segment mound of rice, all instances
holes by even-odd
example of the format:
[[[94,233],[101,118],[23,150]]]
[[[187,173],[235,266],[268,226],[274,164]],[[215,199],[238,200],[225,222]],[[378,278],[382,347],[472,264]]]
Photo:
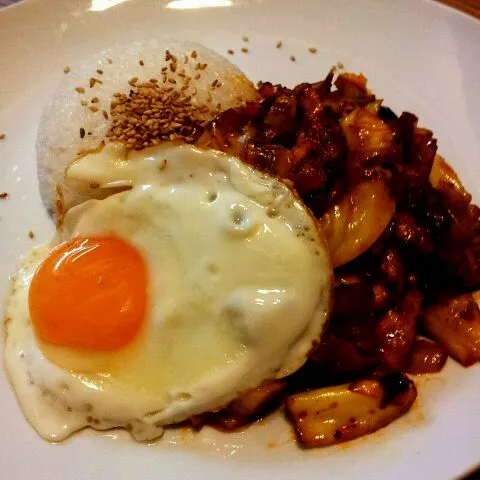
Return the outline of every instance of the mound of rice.
[[[64,208],[68,208],[96,195],[94,190],[83,190],[78,187],[64,183],[64,172],[67,165],[84,152],[98,148],[103,142],[120,141],[136,149],[174,140],[191,141],[191,129],[212,119],[218,112],[256,99],[258,95],[254,86],[239,69],[222,56],[196,43],[168,38],[163,38],[144,42],[136,42],[115,46],[72,65],[67,69],[63,80],[51,101],[47,105],[41,118],[37,140],[37,165],[41,196],[48,208],[54,211],[58,194],[57,186],[61,186]]]

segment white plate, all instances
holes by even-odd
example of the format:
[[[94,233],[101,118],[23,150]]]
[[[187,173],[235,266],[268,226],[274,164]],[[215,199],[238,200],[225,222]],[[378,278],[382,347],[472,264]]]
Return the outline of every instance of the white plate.
[[[4,298],[9,277],[22,253],[49,236],[53,228],[40,202],[36,187],[34,143],[40,112],[65,67],[79,55],[102,49],[111,43],[168,34],[199,41],[223,54],[231,47],[237,52],[232,58],[253,80],[264,79],[289,84],[320,79],[331,66],[341,60],[350,71],[362,71],[370,80],[370,87],[396,111],[409,110],[419,115],[422,124],[432,129],[438,138],[440,151],[456,168],[479,201],[480,117],[480,22],[427,0],[382,1],[378,0],[176,0],[128,0],[32,0],[0,11],[0,131],[8,135],[0,144],[0,191],[7,191],[11,198],[0,202],[0,298]],[[292,431],[280,416],[241,433],[223,434],[207,429],[196,435],[180,430],[170,432],[158,445],[137,445],[119,431],[107,434],[83,433],[60,445],[51,445],[41,440],[24,420],[3,370],[0,374],[0,476],[4,478],[113,479],[142,478],[278,478],[453,478],[480,463],[480,367],[464,370],[451,362],[440,376],[421,382],[420,398],[409,414],[391,426],[367,438],[343,446],[307,451],[299,449],[292,439]],[[249,35],[249,54],[240,53],[242,35]],[[218,5],[199,9],[178,8],[195,5]],[[37,235],[34,242],[26,235],[30,229]],[[319,48],[316,56],[307,51],[312,46]],[[279,39],[283,42],[283,49],[274,48]],[[288,58],[295,54],[295,64]]]

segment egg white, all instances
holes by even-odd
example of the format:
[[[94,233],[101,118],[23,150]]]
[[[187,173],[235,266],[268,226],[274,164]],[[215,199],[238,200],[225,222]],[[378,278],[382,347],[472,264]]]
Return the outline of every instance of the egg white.
[[[6,367],[26,417],[43,438],[58,441],[86,426],[102,429],[118,426],[126,427],[138,441],[161,436],[163,426],[185,420],[196,414],[221,408],[241,393],[268,379],[285,376],[302,365],[311,346],[321,335],[327,316],[330,298],[331,270],[327,254],[313,218],[291,190],[282,183],[243,164],[238,159],[213,151],[204,151],[188,146],[163,146],[128,154],[122,146],[114,144],[74,162],[67,170],[66,181],[82,182],[103,189],[126,189],[103,200],[90,200],[70,210],[65,217],[63,229],[53,240],[30,253],[15,278],[7,312]],[[54,246],[72,237],[114,235],[131,243],[141,252],[149,272],[148,310],[145,327],[132,344],[117,352],[103,353],[80,352],[41,344],[37,339],[28,313],[28,289],[34,271]]]

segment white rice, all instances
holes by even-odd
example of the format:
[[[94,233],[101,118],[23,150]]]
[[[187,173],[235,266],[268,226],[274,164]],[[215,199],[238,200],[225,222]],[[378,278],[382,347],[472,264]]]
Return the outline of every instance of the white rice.
[[[37,165],[41,196],[49,209],[54,209],[57,185],[63,186],[64,204],[66,209],[91,197],[93,191],[83,192],[76,189],[66,187],[63,183],[65,167],[83,150],[95,149],[103,141],[110,126],[110,119],[105,119],[102,113],[103,109],[110,113],[110,104],[116,91],[128,94],[130,87],[127,80],[138,76],[138,83],[148,81],[152,78],[162,79],[161,68],[170,65],[165,59],[166,50],[176,57],[178,62],[178,70],[184,69],[186,76],[192,77],[191,88],[196,87],[196,94],[192,95],[191,104],[203,104],[210,92],[213,98],[209,105],[216,106],[219,102],[223,110],[257,98],[257,93],[255,88],[239,69],[222,56],[196,43],[168,38],[162,38],[145,42],[135,42],[124,45],[117,45],[97,54],[70,65],[70,71],[66,73],[57,91],[51,101],[47,104],[40,122],[37,140]],[[99,111],[93,112],[87,107],[81,105],[81,100],[87,101],[89,106],[95,105]],[[221,87],[213,89],[209,88],[216,78],[222,83]],[[95,82],[94,87],[90,87],[90,78],[97,79],[104,83]],[[196,67],[200,63],[208,66],[200,72]],[[84,139],[80,138],[80,128],[85,130]],[[98,97],[98,102],[94,104],[90,102],[93,97]],[[86,93],[79,93],[75,90],[80,86]],[[204,118],[209,119],[213,116],[207,111]],[[197,73],[201,73],[200,79],[192,79]],[[184,63],[185,54],[189,57],[189,61]],[[196,58],[191,57],[195,50]]]

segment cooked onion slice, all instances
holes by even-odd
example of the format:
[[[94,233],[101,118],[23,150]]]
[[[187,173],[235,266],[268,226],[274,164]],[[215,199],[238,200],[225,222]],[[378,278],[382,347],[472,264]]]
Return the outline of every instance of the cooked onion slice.
[[[446,302],[429,307],[424,311],[423,318],[423,323],[427,331],[448,353],[452,357],[464,366],[469,366],[480,361],[480,291],[475,293],[461,295]]]
[[[288,414],[294,424],[298,439],[305,445],[310,447],[325,446],[348,441],[373,432],[387,425],[408,411],[417,396],[417,392],[413,383],[401,374],[392,374],[389,379],[373,380],[367,379],[348,384],[314,390],[293,395],[287,399],[286,406]],[[392,380],[394,381],[397,391],[391,392]]]
[[[354,259],[367,250],[380,236],[390,222],[395,212],[395,202],[390,194],[386,181],[381,179],[358,184],[328,210],[321,219],[320,223],[326,237],[334,268],[340,266]]]

